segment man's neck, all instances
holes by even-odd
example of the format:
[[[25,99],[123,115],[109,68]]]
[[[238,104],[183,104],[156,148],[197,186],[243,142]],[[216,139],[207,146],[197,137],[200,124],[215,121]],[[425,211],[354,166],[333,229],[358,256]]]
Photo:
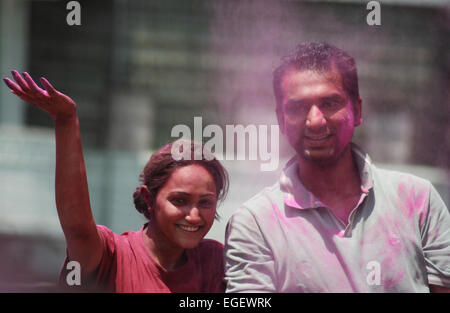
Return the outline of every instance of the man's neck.
[[[299,156],[297,158],[299,171],[298,173],[300,180],[306,189],[313,193],[315,196],[321,200],[344,198],[354,194],[360,190],[361,182],[359,173],[351,152],[351,147],[348,146],[341,157],[334,163],[325,165],[312,162],[304,159]]]

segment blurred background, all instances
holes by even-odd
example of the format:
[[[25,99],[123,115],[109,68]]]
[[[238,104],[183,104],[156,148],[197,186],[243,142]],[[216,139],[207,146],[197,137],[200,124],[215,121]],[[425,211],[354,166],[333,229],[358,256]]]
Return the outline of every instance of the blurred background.
[[[194,116],[203,117],[203,125],[273,125],[277,124],[270,76],[281,56],[302,41],[326,41],[347,51],[356,58],[363,106],[363,124],[357,130],[354,141],[363,147],[379,166],[413,173],[432,181],[449,207],[450,203],[450,52],[450,9],[448,0],[381,0],[381,26],[369,26],[366,21],[368,1],[354,0],[337,1],[189,0],[81,1],[81,25],[68,26],[67,21],[67,1],[0,0],[0,72],[3,77],[11,77],[10,70],[27,71],[36,79],[44,75],[56,88],[72,97],[78,105],[91,200],[96,222],[108,226],[116,233],[139,229],[146,220],[135,211],[131,194],[138,183],[138,176],[154,149],[174,140],[171,135],[172,126],[184,123],[193,129]],[[19,100],[3,85],[0,93],[0,291],[44,291],[55,283],[65,255],[64,239],[57,217],[54,196],[54,176],[55,154],[53,122],[46,114]],[[284,138],[280,138],[280,163],[276,171],[260,172],[259,161],[224,161],[230,173],[231,188],[228,199],[217,209],[222,219],[214,225],[207,237],[223,242],[226,222],[239,205],[264,187],[274,184],[286,160],[293,155]]]

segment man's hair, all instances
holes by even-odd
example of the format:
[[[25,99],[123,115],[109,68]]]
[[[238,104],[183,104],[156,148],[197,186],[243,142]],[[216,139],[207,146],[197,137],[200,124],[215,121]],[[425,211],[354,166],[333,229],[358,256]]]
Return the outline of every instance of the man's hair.
[[[354,59],[346,52],[332,45],[325,43],[308,42],[296,46],[294,50],[285,56],[281,58],[281,64],[273,71],[273,85],[276,102],[277,112],[282,109],[281,103],[282,99],[281,85],[281,81],[283,77],[288,70],[293,70],[300,71],[309,70],[324,74],[336,69],[341,77],[344,90],[350,98],[353,104],[359,100],[359,91],[356,65]]]

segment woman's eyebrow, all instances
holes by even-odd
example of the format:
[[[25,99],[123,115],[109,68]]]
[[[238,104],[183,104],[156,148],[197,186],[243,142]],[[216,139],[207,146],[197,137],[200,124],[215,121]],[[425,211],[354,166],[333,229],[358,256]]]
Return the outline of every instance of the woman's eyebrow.
[[[182,191],[172,191],[168,193],[170,194],[168,195],[180,195],[189,196],[192,194]]]
[[[173,191],[169,192],[169,195],[177,195],[189,196],[193,195],[189,193],[184,191]],[[208,193],[205,193],[200,195],[200,197],[216,197],[216,194],[212,192]]]

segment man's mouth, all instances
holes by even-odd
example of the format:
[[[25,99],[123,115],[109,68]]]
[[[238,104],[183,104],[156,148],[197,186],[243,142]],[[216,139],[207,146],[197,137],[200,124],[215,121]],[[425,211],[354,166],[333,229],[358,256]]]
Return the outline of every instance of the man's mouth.
[[[199,230],[200,228],[200,226],[187,226],[189,225],[176,224],[176,226],[185,231],[190,232],[195,232]]]
[[[305,136],[305,139],[312,141],[322,141],[326,140],[332,136],[331,134],[324,134],[322,135],[313,135],[315,136],[309,135]]]

